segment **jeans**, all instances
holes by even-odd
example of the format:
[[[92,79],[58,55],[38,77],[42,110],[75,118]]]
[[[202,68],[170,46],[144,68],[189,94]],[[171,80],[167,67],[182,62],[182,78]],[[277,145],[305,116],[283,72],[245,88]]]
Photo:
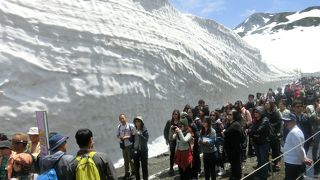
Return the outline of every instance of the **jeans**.
[[[216,178],[215,168],[216,162],[216,155],[217,157],[216,153],[218,152],[215,152],[211,153],[203,153],[203,160],[204,168],[205,180],[210,180],[210,176],[212,180],[215,180]]]
[[[181,180],[188,180],[192,179],[192,172],[191,165],[187,167],[185,171],[183,171],[183,169],[179,167],[179,171],[180,177]]]
[[[196,178],[198,177],[198,173],[200,173],[201,169],[201,164],[200,153],[200,149],[198,145],[194,145],[193,151],[193,155],[192,170],[192,178]]]
[[[280,156],[280,139],[276,137],[271,137],[270,140],[270,147],[272,151],[272,159],[276,158],[276,157]],[[276,164],[277,166],[277,164],[280,160],[280,158],[274,161],[275,166]]]
[[[135,176],[137,180],[140,180],[140,162],[141,162],[143,178],[145,180],[149,179],[148,178],[148,153],[146,152],[136,151],[136,153],[134,155],[134,160],[135,172]]]
[[[228,151],[227,153],[227,157],[230,163],[231,167],[231,169],[230,180],[240,180],[241,178],[242,171],[241,166],[241,150],[239,149],[235,149],[231,151]]]
[[[255,146],[257,159],[258,163],[257,168],[258,166],[258,168],[262,166],[266,163],[268,162],[269,153],[270,145],[268,144],[263,144],[261,145],[257,145]],[[263,168],[258,171],[257,172],[257,176],[262,179],[267,179],[268,175],[268,165],[265,165]]]
[[[314,161],[318,159],[319,155],[318,156],[319,152],[319,148],[320,138],[320,133],[315,136],[314,137],[314,142],[312,150],[312,157]]]
[[[172,141],[169,143],[170,155],[170,170],[173,170],[174,162],[176,147],[176,141]]]

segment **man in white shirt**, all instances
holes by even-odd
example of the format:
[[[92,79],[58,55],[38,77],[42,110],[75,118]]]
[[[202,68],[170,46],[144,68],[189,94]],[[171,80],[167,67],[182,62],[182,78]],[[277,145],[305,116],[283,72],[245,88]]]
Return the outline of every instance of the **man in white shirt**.
[[[124,160],[125,171],[125,175],[123,178],[123,179],[127,179],[131,176],[134,176],[135,174],[134,164],[132,159],[131,156],[131,150],[133,142],[133,138],[134,126],[132,123],[128,123],[128,120],[125,114],[120,114],[119,117],[119,121],[120,123],[117,128],[118,129],[117,134],[117,138],[119,139],[121,150],[122,148],[122,153]],[[131,169],[131,175],[129,169],[129,168],[129,164]]]
[[[298,179],[303,179],[303,174],[305,171],[305,165],[310,165],[312,164],[312,160],[308,158],[307,158],[303,145],[303,143],[305,140],[303,133],[298,127],[296,124],[296,117],[294,114],[290,113],[288,114],[284,114],[282,118],[284,122],[285,128],[286,128],[290,131],[289,132],[285,140],[284,149],[285,174],[285,180],[291,180],[296,179],[300,176],[302,177]]]

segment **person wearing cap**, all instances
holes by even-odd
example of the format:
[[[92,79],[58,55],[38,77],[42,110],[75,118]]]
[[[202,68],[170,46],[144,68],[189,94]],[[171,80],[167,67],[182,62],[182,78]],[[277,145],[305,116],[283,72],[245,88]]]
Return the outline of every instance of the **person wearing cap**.
[[[39,136],[38,127],[30,127],[30,128],[27,134],[29,135],[30,142],[28,142],[27,147],[27,152],[31,153],[36,159],[40,152],[40,147]]]
[[[119,117],[119,121],[120,123],[117,128],[117,135],[116,135],[118,139],[120,144],[120,148],[122,149],[122,154],[124,161],[125,170],[125,174],[123,178],[126,179],[130,177],[135,175],[135,170],[133,161],[131,157],[131,152],[133,141],[133,136],[134,126],[133,124],[128,122],[127,116],[124,114],[120,114]],[[131,173],[130,175],[129,166],[130,165]]]
[[[0,165],[5,164],[7,164],[7,160],[9,160],[5,158],[7,157],[2,156],[1,152],[1,148],[0,151]],[[4,141],[9,139],[7,137],[4,133],[0,133],[0,141]],[[4,166],[1,166],[0,169],[1,173],[0,171],[0,180],[2,176],[1,172],[2,174],[1,168]],[[10,143],[10,150],[11,148],[11,141]]]
[[[71,163],[74,158],[72,155],[68,155],[66,154],[67,150],[67,141],[68,137],[62,135],[62,134],[55,132],[49,134],[49,147],[50,155],[44,156],[46,157],[41,157],[40,162],[40,172],[42,173],[50,169],[54,168],[57,174],[57,176],[59,180],[70,179],[72,178],[72,176],[69,164]]]
[[[252,139],[255,147],[257,159],[257,168],[261,167],[262,166],[266,163],[268,162],[270,145],[270,125],[269,120],[266,116],[265,113],[265,109],[261,106],[257,106],[254,110],[254,116],[256,120],[256,121],[252,126],[250,129],[250,134],[252,135]],[[263,180],[268,178],[268,166],[265,166],[255,173],[255,178]]]
[[[133,122],[135,127],[134,133],[134,142],[132,150],[132,157],[134,161],[135,169],[135,177],[140,180],[140,163],[141,163],[143,178],[145,180],[149,179],[148,178],[148,144],[147,144],[149,136],[148,131],[144,123],[143,118],[139,115],[134,118]]]
[[[93,156],[92,158],[99,172],[100,178],[100,180],[117,180],[117,177],[115,169],[111,160],[106,153],[96,152]],[[93,133],[90,129],[84,128],[86,129],[80,129],[76,132],[75,137],[77,143],[80,149],[77,153],[77,157],[81,156],[82,157],[87,157],[90,152],[95,152],[94,147]],[[71,172],[73,177],[69,180],[76,180],[76,174],[78,163],[78,162],[77,158],[74,158],[70,165]]]
[[[286,138],[284,146],[284,151],[285,173],[285,180],[290,180],[299,178],[301,176],[303,179],[303,174],[305,171],[305,165],[310,165],[312,164],[312,160],[307,157],[305,150],[303,146],[303,143],[305,140],[303,132],[298,127],[296,122],[297,118],[295,114],[291,113],[287,114],[286,114],[281,118],[284,122],[285,128],[286,128],[290,131],[289,132]]]
[[[10,141],[8,140],[4,140],[0,141],[0,179],[3,180],[7,180],[8,178],[8,169],[9,159],[12,155],[12,145]]]
[[[179,170],[180,178],[186,180],[191,179],[192,175],[192,171],[191,166],[193,157],[192,156],[192,139],[193,141],[192,135],[192,131],[189,127],[188,120],[186,117],[184,117],[180,119],[180,127],[175,127],[173,135],[171,130],[169,135],[173,137],[172,138],[176,140],[177,144],[175,156],[175,162],[178,166]]]

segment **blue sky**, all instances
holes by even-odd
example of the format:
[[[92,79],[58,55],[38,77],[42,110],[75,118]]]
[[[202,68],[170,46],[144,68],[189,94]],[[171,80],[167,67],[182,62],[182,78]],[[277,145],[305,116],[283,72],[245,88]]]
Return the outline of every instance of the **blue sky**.
[[[214,20],[222,24],[227,27],[231,28],[235,27],[243,21],[250,15],[256,12],[271,12],[269,13],[284,12],[299,11],[311,6],[320,6],[320,0],[170,0],[173,5],[178,9],[183,12],[192,14]]]

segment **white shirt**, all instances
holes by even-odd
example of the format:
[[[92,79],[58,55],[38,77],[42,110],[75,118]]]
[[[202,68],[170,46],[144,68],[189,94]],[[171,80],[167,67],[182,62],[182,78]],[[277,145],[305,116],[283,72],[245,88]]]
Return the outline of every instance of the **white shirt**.
[[[118,128],[117,137],[118,135],[122,137],[127,136],[132,136],[134,131],[134,127],[135,128],[133,124],[129,123],[124,124],[126,125],[119,124],[121,125],[118,125]],[[125,139],[124,142],[126,147],[133,144],[132,143],[132,142],[129,141],[129,139]]]
[[[302,142],[306,141],[305,140],[303,133],[298,127],[296,124],[291,131],[288,134],[285,141],[284,148],[284,162],[286,163],[298,165],[302,165],[304,162],[305,157],[306,159],[306,154]],[[302,144],[301,145],[292,150],[291,149],[298,145],[298,144]],[[290,152],[287,151],[291,150]]]

